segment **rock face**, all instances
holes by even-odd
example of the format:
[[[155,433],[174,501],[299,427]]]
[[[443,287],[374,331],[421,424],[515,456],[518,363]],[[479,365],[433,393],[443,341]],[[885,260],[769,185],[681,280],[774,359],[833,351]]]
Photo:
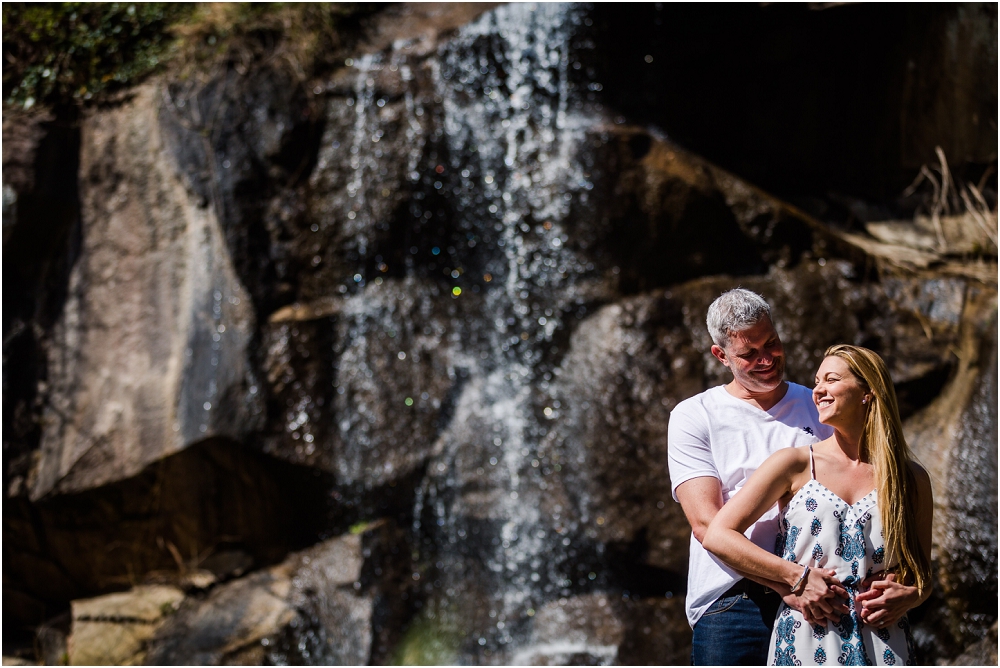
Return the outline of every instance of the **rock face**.
[[[996,526],[978,519],[996,510],[996,422],[994,408],[997,385],[996,293],[972,288],[966,294],[966,308],[961,321],[960,361],[954,377],[933,402],[904,425],[911,446],[930,473],[935,494],[934,559],[938,579],[935,595],[947,603],[930,614],[927,624],[937,624],[943,655],[958,651],[989,634],[984,623],[992,618],[992,598],[996,584],[987,574],[996,571]]]
[[[447,6],[389,9],[372,33],[372,49],[306,81],[285,57],[247,57],[194,78],[154,78],[116,106],[92,111],[79,124],[78,215],[59,218],[72,244],[64,262],[22,277],[34,290],[5,328],[4,601],[20,624],[37,625],[70,601],[138,582],[174,586],[186,596],[176,612],[136,630],[115,622],[131,645],[106,661],[164,663],[683,663],[691,648],[682,604],[690,530],[670,492],[666,463],[666,426],[676,402],[728,379],[710,353],[704,311],[719,292],[741,284],[766,296],[787,349],[789,380],[808,385],[827,345],[843,341],[872,347],[889,362],[913,447],[932,472],[939,507],[934,545],[939,597],[915,618],[922,646],[947,659],[983,636],[996,614],[976,603],[972,592],[996,587],[996,502],[996,285],[988,271],[884,266],[864,242],[831,229],[606,107],[589,63],[600,56],[587,7],[514,4],[493,9]],[[45,179],[29,180],[7,156],[17,210],[5,257],[25,244]],[[73,652],[103,663],[88,635],[105,620],[74,612]]]
[[[34,500],[56,489],[64,493],[88,489],[137,474],[148,464],[198,441],[215,435],[241,439],[251,431],[261,411],[259,390],[246,350],[256,327],[252,301],[238,280],[212,210],[199,206],[186,192],[176,170],[158,158],[164,148],[157,118],[159,88],[145,87],[123,107],[84,120],[82,133],[80,257],[71,272],[64,310],[54,329],[48,362],[49,403],[45,414],[39,462],[29,489]]]

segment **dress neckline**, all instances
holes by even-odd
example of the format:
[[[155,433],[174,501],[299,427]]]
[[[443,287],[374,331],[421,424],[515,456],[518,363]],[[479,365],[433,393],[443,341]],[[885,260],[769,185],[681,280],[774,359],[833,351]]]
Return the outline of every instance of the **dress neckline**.
[[[833,498],[842,503],[850,509],[856,509],[865,501],[877,493],[877,488],[874,488],[868,493],[853,504],[850,504],[837,494],[814,478],[809,480],[806,484],[799,488],[781,511],[783,513],[789,510],[793,505],[800,495],[810,484],[814,483],[822,489],[829,493]]]
[[[853,508],[865,500],[875,492],[877,488],[874,488],[854,503],[850,504],[836,493],[817,479],[814,455],[813,444],[809,444],[810,470],[811,477],[809,482],[814,482],[828,492],[835,498],[849,507]],[[800,491],[806,487],[808,483],[805,484],[795,493],[786,506],[791,504]]]

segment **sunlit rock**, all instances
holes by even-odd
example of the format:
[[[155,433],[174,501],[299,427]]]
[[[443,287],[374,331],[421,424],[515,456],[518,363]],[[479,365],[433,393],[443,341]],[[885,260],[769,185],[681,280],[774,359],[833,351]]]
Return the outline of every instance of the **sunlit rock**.
[[[199,207],[189,198],[174,165],[165,157],[156,119],[156,87],[140,89],[133,102],[85,121],[81,152],[81,225],[80,258],[71,273],[66,304],[54,331],[48,369],[49,399],[38,467],[29,486],[33,499],[55,490],[63,492],[84,490],[133,475],[151,462],[210,436],[244,437],[257,421],[262,407],[252,391],[257,385],[246,349],[254,328],[255,314],[249,295],[237,278],[212,210]]]
[[[145,657],[146,644],[163,624],[167,618],[176,612],[184,598],[184,593],[174,587],[154,586],[137,587],[127,592],[108,595],[91,599],[74,601],[72,605],[72,627],[68,642],[68,659],[70,665],[140,665]]]

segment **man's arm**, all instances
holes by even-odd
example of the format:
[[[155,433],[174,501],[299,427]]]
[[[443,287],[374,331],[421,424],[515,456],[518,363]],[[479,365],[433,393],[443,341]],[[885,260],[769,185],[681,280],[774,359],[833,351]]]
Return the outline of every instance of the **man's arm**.
[[[692,529],[694,536],[699,542],[703,541],[704,535],[715,516],[723,505],[723,500],[720,480],[708,476],[693,478],[680,484],[675,491],[676,496]]]

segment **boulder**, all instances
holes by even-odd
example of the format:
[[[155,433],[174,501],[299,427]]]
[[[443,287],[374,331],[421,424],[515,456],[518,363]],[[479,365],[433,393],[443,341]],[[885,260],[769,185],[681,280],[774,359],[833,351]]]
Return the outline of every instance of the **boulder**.
[[[33,500],[50,493],[86,490],[134,475],[149,463],[212,435],[242,439],[260,420],[260,388],[248,359],[248,346],[256,325],[253,303],[237,277],[213,210],[198,206],[188,194],[175,165],[167,157],[157,121],[157,100],[162,91],[153,84],[139,88],[130,102],[84,119],[81,146],[81,233],[79,257],[70,274],[67,300],[53,332],[48,363],[48,396],[38,466],[29,485]]]
[[[402,574],[410,556],[399,531],[387,521],[381,520],[359,528],[357,532],[330,539],[301,552],[293,553],[281,564],[217,586],[202,598],[189,597],[151,641],[147,664],[193,665],[226,665],[267,662],[318,665],[363,665],[387,650],[384,646],[393,631],[382,626],[396,627],[400,596],[406,587]]]
[[[69,665],[141,665],[145,654],[146,644],[169,616],[175,613],[184,598],[183,592],[171,586],[139,586],[127,592],[112,594],[90,599],[74,601],[72,605],[72,626],[67,645]]]

